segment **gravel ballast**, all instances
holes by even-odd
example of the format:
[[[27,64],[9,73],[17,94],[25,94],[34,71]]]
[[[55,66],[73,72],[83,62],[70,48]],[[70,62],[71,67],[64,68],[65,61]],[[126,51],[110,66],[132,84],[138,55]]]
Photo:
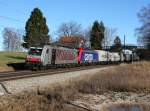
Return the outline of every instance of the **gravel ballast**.
[[[98,68],[85,70],[79,71],[70,72],[58,74],[52,75],[43,76],[37,77],[27,78],[23,79],[13,80],[2,82],[3,86],[7,89],[1,88],[0,89],[1,96],[3,94],[7,94],[8,92],[12,94],[19,93],[23,91],[36,90],[39,88],[42,88],[47,86],[50,85],[57,83],[61,83],[69,81],[82,76],[89,76],[98,72],[101,71],[109,69],[113,67],[116,67],[114,66],[110,66],[108,67]]]

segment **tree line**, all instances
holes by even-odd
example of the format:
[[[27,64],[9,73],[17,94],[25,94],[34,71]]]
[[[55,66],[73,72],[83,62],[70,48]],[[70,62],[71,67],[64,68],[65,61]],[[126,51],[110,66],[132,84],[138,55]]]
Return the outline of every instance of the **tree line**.
[[[46,18],[44,16],[42,12],[39,8],[34,8],[29,18],[26,23],[25,28],[25,34],[22,34],[16,29],[10,28],[5,28],[3,32],[3,39],[4,49],[9,51],[13,51],[22,50],[22,45],[24,48],[28,48],[34,46],[42,46],[46,44],[48,44],[52,42],[52,38],[49,34],[49,30],[48,26],[46,22]],[[83,30],[81,24],[79,24],[73,21],[69,22],[65,22],[60,25],[57,31],[57,35],[60,37],[66,36],[67,37],[76,36],[80,36],[85,38],[85,39],[90,41],[91,47],[93,49],[100,49],[105,48],[105,46],[113,45],[112,49],[113,48],[117,50],[117,51],[121,50],[121,46],[122,46],[120,37],[116,35],[117,30],[116,28],[112,28],[106,27],[102,21],[95,20],[92,25],[92,26],[88,28],[85,30]],[[137,29],[138,39],[140,42],[150,49],[150,27],[149,23],[150,19],[149,20],[150,14],[150,4],[148,7],[144,7],[138,14],[138,16],[141,22],[142,22],[142,26],[141,27]],[[22,35],[23,35],[23,41],[22,39]],[[114,41],[113,43],[111,42]]]
[[[137,34],[136,32],[138,38],[138,42],[143,45],[149,50],[150,50],[150,4],[146,6],[141,9],[138,14],[138,17],[141,23],[141,26],[136,29],[136,30]]]
[[[24,40],[25,42],[24,47],[28,48],[29,47],[34,46],[38,46],[50,43],[50,35],[48,35],[49,31],[49,29],[46,23],[46,20],[42,13],[40,9],[36,8],[31,12],[30,18],[27,20],[25,29],[26,31],[26,35],[25,33]],[[96,20],[93,24],[91,28],[90,27],[88,34],[89,32],[89,38],[86,37],[84,33],[85,33],[82,29],[82,28],[81,24],[79,24],[73,21],[69,22],[63,23],[59,26],[57,33],[59,37],[69,37],[76,36],[85,37],[85,39],[89,39],[89,40],[91,43],[91,48],[94,49],[102,49],[102,45],[105,35],[105,29],[106,29],[103,22],[101,20],[100,22]]]

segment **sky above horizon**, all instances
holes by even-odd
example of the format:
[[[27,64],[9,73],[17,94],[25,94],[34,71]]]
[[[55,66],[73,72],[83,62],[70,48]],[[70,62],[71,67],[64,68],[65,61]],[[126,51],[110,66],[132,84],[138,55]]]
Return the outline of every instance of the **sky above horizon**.
[[[49,34],[52,35],[53,39],[57,38],[56,32],[60,24],[64,22],[74,21],[82,25],[83,30],[84,29],[92,25],[95,20],[102,21],[103,21],[105,26],[115,28],[117,28],[117,35],[120,36],[120,37],[123,42],[123,37],[125,34],[126,38],[126,43],[133,44],[137,44],[137,39],[135,35],[135,29],[140,26],[140,23],[138,19],[137,14],[141,8],[150,4],[150,0],[0,0],[0,9],[1,7],[0,14],[0,50],[4,49],[3,48],[3,44],[2,32],[5,27],[10,27],[18,29],[24,30],[25,24],[30,15],[32,10],[36,7],[40,8],[47,20],[47,25],[49,26],[50,32]]]

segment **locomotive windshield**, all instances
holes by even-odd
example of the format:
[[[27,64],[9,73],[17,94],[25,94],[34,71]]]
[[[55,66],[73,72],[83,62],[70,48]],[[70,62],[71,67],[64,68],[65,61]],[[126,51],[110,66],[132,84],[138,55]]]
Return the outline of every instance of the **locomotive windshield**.
[[[37,49],[31,48],[28,53],[29,55],[33,55],[40,56],[42,52],[42,49]]]

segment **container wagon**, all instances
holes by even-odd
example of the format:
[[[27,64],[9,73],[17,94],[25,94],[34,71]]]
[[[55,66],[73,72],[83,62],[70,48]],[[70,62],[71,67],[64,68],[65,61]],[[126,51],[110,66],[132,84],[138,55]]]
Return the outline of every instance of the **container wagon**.
[[[92,50],[84,50],[81,48],[79,49],[78,50],[78,63],[81,64],[87,65],[94,64],[98,63],[98,53],[96,51]]]

